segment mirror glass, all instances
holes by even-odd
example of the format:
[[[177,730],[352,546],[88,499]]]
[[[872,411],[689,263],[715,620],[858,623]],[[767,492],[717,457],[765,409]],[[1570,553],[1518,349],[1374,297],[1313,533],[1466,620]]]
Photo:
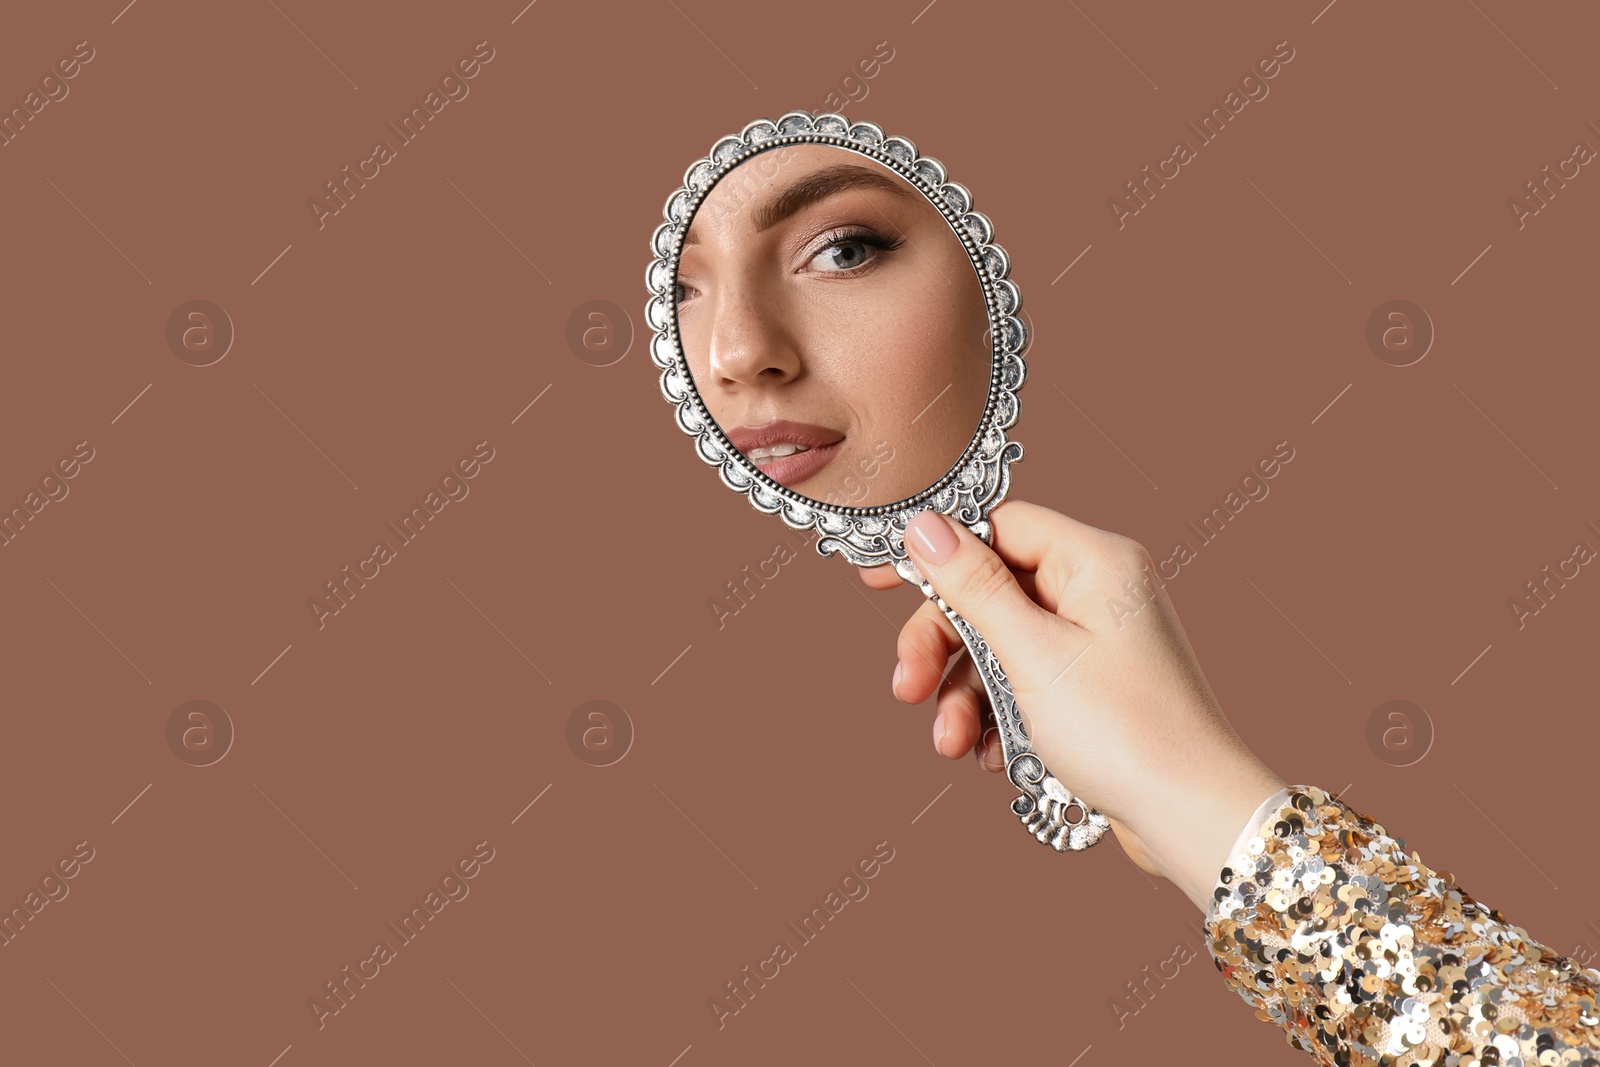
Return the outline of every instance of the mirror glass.
[[[971,444],[985,413],[993,361],[988,315],[976,267],[946,219],[920,190],[891,169],[860,153],[829,144],[798,144],[758,151],[720,178],[694,215],[678,263],[676,299],[679,336],[694,385],[723,434],[765,477],[814,502],[843,507],[884,507],[914,497],[946,476]]]

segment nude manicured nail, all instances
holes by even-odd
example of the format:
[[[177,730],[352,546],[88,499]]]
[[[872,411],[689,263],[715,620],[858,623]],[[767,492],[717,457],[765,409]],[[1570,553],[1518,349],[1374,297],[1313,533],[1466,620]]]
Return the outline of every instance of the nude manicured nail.
[[[935,512],[925,511],[917,514],[908,524],[908,542],[918,554],[928,562],[935,564],[943,563],[955,552],[959,545],[957,535],[943,516]]]
[[[903,671],[903,664],[897,661],[894,671],[891,686],[892,691],[898,699],[898,687]]]
[[[943,743],[945,736],[944,714],[941,710],[936,716],[933,725],[933,734],[936,751],[943,755]]]

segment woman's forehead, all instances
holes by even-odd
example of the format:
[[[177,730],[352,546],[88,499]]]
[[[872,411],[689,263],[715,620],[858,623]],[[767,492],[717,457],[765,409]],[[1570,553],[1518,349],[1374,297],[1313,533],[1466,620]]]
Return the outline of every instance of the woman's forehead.
[[[914,201],[924,201],[921,193],[890,169],[858,153],[828,145],[790,145],[764,151],[744,161],[721,178],[698,209],[685,240],[686,248],[708,237],[746,235],[768,229],[810,204],[842,192],[878,190]]]

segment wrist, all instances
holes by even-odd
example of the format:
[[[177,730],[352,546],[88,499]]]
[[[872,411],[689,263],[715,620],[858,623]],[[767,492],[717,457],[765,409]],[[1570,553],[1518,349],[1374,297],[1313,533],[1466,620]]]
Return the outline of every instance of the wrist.
[[[1203,778],[1166,778],[1148,791],[1148,816],[1131,825],[1161,872],[1202,911],[1208,911],[1220,872],[1227,863],[1232,846],[1260,804],[1288,784],[1250,754],[1222,768],[1212,764]]]

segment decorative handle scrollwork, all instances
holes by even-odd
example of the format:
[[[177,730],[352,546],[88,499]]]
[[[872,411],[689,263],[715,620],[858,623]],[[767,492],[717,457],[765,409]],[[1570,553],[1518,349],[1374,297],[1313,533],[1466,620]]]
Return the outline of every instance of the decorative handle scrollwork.
[[[1075,795],[1047,769],[1033,749],[1017,707],[1014,692],[996,655],[978,630],[924,583],[923,592],[936,602],[960,634],[984,684],[993,710],[1008,778],[1021,792],[1010,805],[1029,834],[1060,852],[1085,850],[1098,842],[1110,826],[1108,818]]]

